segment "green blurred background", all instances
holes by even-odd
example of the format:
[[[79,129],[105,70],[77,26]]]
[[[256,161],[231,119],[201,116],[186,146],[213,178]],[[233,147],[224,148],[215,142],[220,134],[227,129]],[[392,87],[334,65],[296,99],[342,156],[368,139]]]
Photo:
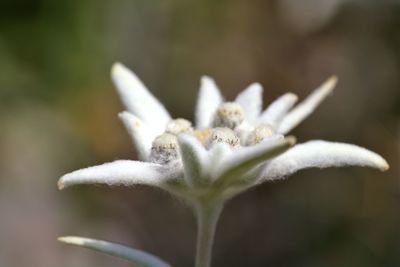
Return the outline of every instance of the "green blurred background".
[[[273,1],[215,0],[140,1],[50,0],[0,0],[0,266],[10,267],[33,266],[37,267],[130,266],[125,261],[56,243],[56,237],[62,235],[81,235],[127,244],[154,253],[178,267],[193,266],[196,224],[190,210],[181,202],[162,192],[144,187],[118,188],[84,186],[58,192],[55,181],[63,174],[72,170],[121,158],[137,159],[134,150],[116,114],[123,109],[111,82],[109,72],[112,63],[119,60],[135,71],[174,115],[191,119],[201,75],[206,74],[214,77],[226,97],[230,99],[251,82],[258,81],[265,86],[264,101],[268,103],[284,92],[291,91],[303,97],[332,74],[340,76],[337,89],[312,116],[293,132],[301,143],[312,138],[355,143],[378,152],[389,161],[391,168],[386,174],[371,169],[353,168],[303,171],[283,181],[263,185],[236,198],[228,204],[219,224],[214,251],[213,266],[220,267],[300,267],[324,266],[331,267],[400,267],[400,170],[400,1],[336,0],[277,0]]]

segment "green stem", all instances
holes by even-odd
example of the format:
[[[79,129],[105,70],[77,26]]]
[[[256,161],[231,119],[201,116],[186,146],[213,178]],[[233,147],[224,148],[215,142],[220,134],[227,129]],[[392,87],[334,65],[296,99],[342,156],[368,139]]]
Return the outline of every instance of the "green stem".
[[[209,201],[200,201],[195,207],[197,220],[198,233],[197,237],[196,260],[195,267],[210,267],[212,250],[216,226],[220,215],[223,208],[223,203],[221,202],[207,200]]]

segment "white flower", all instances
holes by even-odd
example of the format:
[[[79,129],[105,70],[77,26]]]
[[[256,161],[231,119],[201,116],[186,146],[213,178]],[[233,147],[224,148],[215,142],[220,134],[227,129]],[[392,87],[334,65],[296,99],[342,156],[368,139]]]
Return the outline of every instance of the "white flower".
[[[251,85],[236,97],[234,102],[226,103],[214,81],[208,77],[203,77],[197,102],[195,128],[187,120],[181,119],[173,120],[167,110],[147,89],[137,76],[118,62],[112,69],[112,77],[127,111],[120,113],[120,117],[133,141],[141,161],[121,160],[75,171],[63,176],[58,183],[60,189],[78,184],[134,185],[139,184],[155,186],[192,201],[209,194],[225,199],[266,180],[274,180],[286,177],[301,169],[313,167],[321,168],[354,165],[373,167],[383,171],[388,169],[388,164],[382,157],[375,153],[355,145],[320,141],[311,141],[291,147],[296,141],[293,137],[283,137],[287,133],[313,112],[323,99],[330,94],[336,83],[336,78],[332,77],[318,88],[304,101],[292,108],[297,100],[297,96],[291,93],[281,96],[262,112],[262,86],[256,83]]]
[[[256,83],[251,85],[236,97],[233,102],[225,102],[214,81],[208,77],[203,77],[197,102],[195,127],[185,119],[173,119],[165,108],[146,88],[136,75],[120,64],[114,64],[112,71],[112,76],[127,111],[120,113],[120,117],[136,147],[140,161],[120,160],[75,171],[61,177],[58,183],[60,189],[74,185],[82,184],[133,185],[140,184],[158,187],[184,199],[194,208],[198,226],[198,234],[196,250],[196,267],[209,267],[211,260],[211,249],[217,221],[226,200],[247,189],[268,180],[281,179],[299,170],[314,167],[324,168],[351,165],[374,167],[383,171],[388,169],[388,164],[382,157],[375,153],[355,145],[320,141],[311,141],[293,146],[295,141],[294,137],[284,137],[287,133],[312,113],[324,98],[331,93],[336,83],[336,78],[332,77],[318,88],[305,100],[293,108],[298,96],[290,93],[281,96],[262,112],[262,86]],[[89,248],[127,259],[136,264],[154,267],[165,267],[170,265],[147,253],[107,242],[79,237],[62,237],[59,241]]]

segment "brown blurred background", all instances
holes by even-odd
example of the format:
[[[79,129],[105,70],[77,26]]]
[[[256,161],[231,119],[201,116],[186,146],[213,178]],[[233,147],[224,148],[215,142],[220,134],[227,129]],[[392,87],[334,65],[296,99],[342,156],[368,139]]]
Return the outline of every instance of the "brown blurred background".
[[[227,98],[231,99],[250,82],[257,81],[265,85],[264,100],[268,103],[284,92],[291,91],[303,97],[333,73],[340,77],[337,89],[312,116],[293,132],[301,143],[312,138],[355,143],[378,152],[389,161],[391,168],[386,174],[371,169],[353,168],[303,171],[283,181],[263,185],[236,198],[228,204],[219,224],[214,251],[213,267],[278,266],[282,267],[317,266],[381,267],[400,266],[400,189],[399,185],[400,117],[400,1],[337,0],[211,1],[120,0],[116,1],[74,0],[0,0],[0,266],[10,267],[33,266],[37,267],[130,266],[121,260],[57,243],[56,237],[62,235],[82,235],[126,244],[154,253],[178,267],[192,266],[194,254],[195,222],[190,211],[184,204],[162,192],[145,187],[119,188],[84,186],[58,192],[55,181],[63,174],[72,170],[121,158],[136,159],[135,152],[117,116],[122,107],[109,77],[112,62],[121,61],[136,72],[173,115],[192,119],[200,76],[206,74],[214,77]]]

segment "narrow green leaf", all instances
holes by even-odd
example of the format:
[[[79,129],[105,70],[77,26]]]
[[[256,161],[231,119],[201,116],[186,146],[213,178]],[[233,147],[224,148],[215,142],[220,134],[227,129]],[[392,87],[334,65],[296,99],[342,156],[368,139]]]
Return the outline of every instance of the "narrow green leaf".
[[[170,267],[172,266],[166,263],[157,257],[145,252],[121,245],[104,241],[86,238],[81,237],[69,236],[58,238],[58,241],[68,244],[75,245],[91,249],[100,252],[121,258],[127,260],[132,263],[137,267]]]

